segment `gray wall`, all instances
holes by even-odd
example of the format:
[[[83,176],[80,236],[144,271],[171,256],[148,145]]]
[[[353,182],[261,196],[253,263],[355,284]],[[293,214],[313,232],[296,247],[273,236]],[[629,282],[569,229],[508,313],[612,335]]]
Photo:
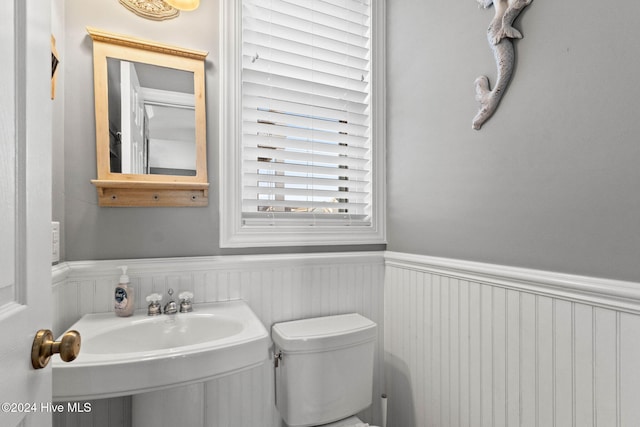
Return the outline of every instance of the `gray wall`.
[[[159,22],[140,18],[120,5],[118,0],[64,0],[65,56],[61,62],[65,80],[64,107],[64,130],[56,132],[54,143],[58,150],[64,149],[64,158],[54,161],[54,219],[63,222],[64,259],[73,260],[211,255],[241,253],[335,251],[384,249],[383,245],[354,247],[290,248],[242,250],[223,250],[219,248],[218,217],[218,193],[219,179],[217,170],[219,95],[219,5],[217,0],[204,0],[195,12],[184,12],[176,19]],[[101,208],[97,206],[96,190],[89,180],[96,178],[94,109],[92,58],[92,42],[86,31],[86,26],[209,52],[206,69],[208,175],[211,184],[209,208]]]
[[[515,76],[496,114],[478,131],[471,130],[471,120],[477,111],[472,82],[482,73],[495,80],[495,65],[484,34],[494,11],[479,9],[473,0],[458,2],[427,2],[415,0],[388,0],[388,233],[390,250],[640,281],[637,264],[640,254],[640,140],[637,128],[640,95],[639,28],[630,16],[640,16],[640,3],[624,0],[613,7],[605,3],[570,0],[559,2],[534,1],[516,23],[526,38],[516,43],[517,65]],[[65,0],[63,54],[60,72],[64,87],[64,130],[55,132],[54,147],[65,155],[54,162],[54,219],[63,222],[63,253],[66,260],[230,254],[243,252],[218,248],[218,175],[216,170],[218,145],[218,2],[203,1],[199,9],[171,21],[157,22],[142,19],[123,8],[116,0]],[[211,187],[209,208],[99,208],[91,179],[96,178],[91,45],[84,27],[88,26],[208,51],[207,74],[208,163]],[[278,251],[350,250],[344,247],[313,248],[284,248]]]
[[[482,73],[495,80],[496,67],[484,34],[495,10],[481,10],[473,0],[455,1],[388,0],[388,250],[472,260],[640,282],[640,133],[638,126],[640,119],[640,29],[635,18],[640,17],[640,2],[625,0],[614,3],[575,0],[555,1],[534,0],[515,24],[525,36],[516,45],[517,64],[515,76],[496,114],[478,131],[471,130],[471,121],[477,111],[472,82]]]

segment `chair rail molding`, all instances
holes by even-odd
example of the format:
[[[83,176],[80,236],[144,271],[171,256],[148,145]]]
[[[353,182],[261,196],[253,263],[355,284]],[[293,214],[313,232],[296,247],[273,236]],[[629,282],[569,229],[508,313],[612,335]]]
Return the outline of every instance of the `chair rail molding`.
[[[544,296],[601,307],[634,314],[640,314],[640,283],[577,275],[469,261],[387,251],[385,255],[385,265],[393,266],[467,280]]]

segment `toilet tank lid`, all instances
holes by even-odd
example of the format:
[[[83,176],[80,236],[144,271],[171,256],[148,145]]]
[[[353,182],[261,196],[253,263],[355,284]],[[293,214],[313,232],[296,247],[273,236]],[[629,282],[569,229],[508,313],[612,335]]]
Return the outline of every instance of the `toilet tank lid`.
[[[282,351],[289,352],[326,350],[331,348],[346,347],[373,340],[375,339],[377,325],[369,319],[356,313],[311,318],[274,324],[272,328],[272,338],[274,342]]]

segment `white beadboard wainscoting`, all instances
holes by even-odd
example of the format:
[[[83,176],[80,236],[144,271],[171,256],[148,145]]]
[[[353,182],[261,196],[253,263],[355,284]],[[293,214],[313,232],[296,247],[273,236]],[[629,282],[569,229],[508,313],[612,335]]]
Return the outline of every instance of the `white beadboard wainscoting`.
[[[113,311],[113,291],[120,275],[117,265],[128,265],[137,308],[146,307],[145,296],[155,291],[165,295],[170,287],[177,293],[183,290],[193,290],[195,304],[241,298],[247,302],[269,331],[273,323],[295,319],[352,312],[357,312],[375,321],[379,326],[375,362],[374,397],[383,393],[383,316],[384,252],[351,252],[344,253],[226,256],[165,259],[142,259],[69,262],[53,267],[54,333],[58,336],[84,314]],[[281,423],[274,402],[274,381],[272,361],[268,360],[263,366],[208,381],[201,387],[201,408],[204,413],[204,427],[279,427]],[[132,401],[130,397],[92,401],[92,412],[83,414],[62,413],[54,415],[54,427],[129,427],[132,423]],[[360,415],[369,422],[379,423],[380,409],[377,396],[372,407]],[[192,427],[190,409],[185,407],[183,414],[176,414],[179,425]]]
[[[640,283],[633,283],[397,253],[387,251],[385,273],[385,372],[386,390],[389,396],[389,427],[529,426],[542,427],[637,427],[640,422]]]

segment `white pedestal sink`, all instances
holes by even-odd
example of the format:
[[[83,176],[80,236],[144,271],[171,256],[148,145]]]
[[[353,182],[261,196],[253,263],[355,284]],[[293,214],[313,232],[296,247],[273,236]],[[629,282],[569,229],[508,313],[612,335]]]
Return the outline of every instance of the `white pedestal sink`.
[[[70,328],[80,332],[82,340],[81,350],[77,359],[70,363],[63,363],[57,358],[53,358],[53,397],[55,401],[87,400],[136,394],[190,384],[256,366],[267,360],[269,340],[266,329],[244,301],[234,300],[223,302],[194,305],[194,311],[190,313],[179,313],[172,315],[146,316],[146,310],[138,311],[130,318],[121,318],[112,313],[89,314],[84,316]]]

